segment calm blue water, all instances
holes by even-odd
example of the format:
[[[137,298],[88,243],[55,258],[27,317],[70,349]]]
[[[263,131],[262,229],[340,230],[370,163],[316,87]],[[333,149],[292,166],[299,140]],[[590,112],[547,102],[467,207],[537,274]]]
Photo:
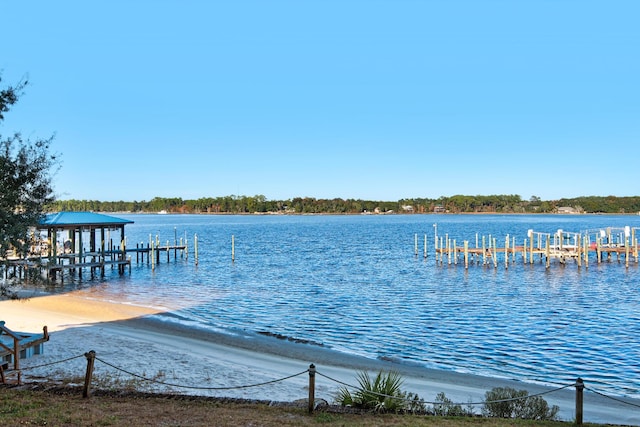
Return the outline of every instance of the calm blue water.
[[[521,245],[529,228],[539,232],[578,231],[603,227],[640,227],[640,216],[458,215],[358,216],[242,216],[116,215],[136,222],[126,228],[129,247],[158,235],[162,245],[187,236],[190,248],[188,259],[163,259],[153,272],[148,264],[133,265],[131,275],[109,274],[103,282],[87,281],[71,285],[99,289],[101,298],[125,299],[133,303],[165,306],[168,298],[185,307],[174,312],[175,320],[225,332],[267,332],[318,343],[341,352],[422,365],[426,367],[534,382],[568,384],[580,376],[599,389],[617,395],[640,398],[640,269],[634,261],[627,270],[623,264],[590,262],[588,270],[573,263],[563,266],[554,261],[548,271],[542,263],[524,266],[520,258],[506,270],[501,256],[498,268],[475,265],[466,270],[462,265],[436,265],[433,250],[434,222],[438,233],[475,245],[475,234],[496,236],[501,247],[507,234],[514,236]],[[198,233],[199,264],[194,263],[193,236]],[[428,234],[428,259],[423,259],[423,235]],[[414,234],[419,236],[419,256],[414,256]],[[235,263],[231,259],[231,235],[235,236]]]

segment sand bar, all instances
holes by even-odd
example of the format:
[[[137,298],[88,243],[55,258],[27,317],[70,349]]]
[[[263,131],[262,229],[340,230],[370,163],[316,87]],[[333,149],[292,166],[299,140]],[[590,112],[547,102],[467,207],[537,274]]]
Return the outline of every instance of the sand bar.
[[[55,380],[65,377],[83,378],[87,359],[79,357],[67,362],[35,368],[30,368],[67,359],[94,350],[98,358],[129,373],[146,376],[177,387],[145,382],[148,390],[176,393],[277,401],[292,401],[308,397],[308,375],[306,371],[312,362],[320,374],[316,380],[316,397],[332,402],[341,382],[357,386],[356,374],[363,369],[374,373],[381,369],[400,371],[405,378],[404,389],[417,394],[427,402],[433,402],[437,393],[444,392],[448,398],[458,403],[481,402],[486,391],[499,386],[526,389],[532,394],[555,389],[545,386],[431,369],[346,355],[318,346],[291,342],[271,337],[221,334],[192,328],[162,321],[164,309],[97,300],[88,290],[63,294],[32,297],[22,301],[0,301],[0,319],[15,331],[37,333],[46,325],[52,337],[44,346],[44,354],[22,360],[23,381]],[[585,391],[584,421],[640,426],[640,411],[638,407],[617,402]],[[548,402],[560,406],[560,419],[573,420],[575,413],[575,389],[571,387],[543,396]],[[100,361],[96,361],[95,375],[130,380],[135,378]],[[245,387],[299,374],[295,377],[259,387]],[[640,404],[637,400],[627,400],[636,405]],[[213,388],[229,388],[221,391]]]

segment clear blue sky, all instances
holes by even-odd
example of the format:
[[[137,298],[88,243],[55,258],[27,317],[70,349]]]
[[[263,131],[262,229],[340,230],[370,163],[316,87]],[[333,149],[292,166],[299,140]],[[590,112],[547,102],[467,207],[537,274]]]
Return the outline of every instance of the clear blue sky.
[[[402,198],[464,195],[517,194],[527,199],[534,195],[546,200],[589,195],[640,195],[640,1],[536,0],[451,0],[167,1],[32,1],[4,0],[0,5],[3,39],[0,45],[2,87],[28,76],[31,85],[0,127],[1,136],[17,131],[31,138],[55,136],[52,149],[62,155],[62,167],[53,181],[60,199],[149,200],[155,196],[191,198],[262,194],[271,200],[295,197],[352,198],[393,201]]]

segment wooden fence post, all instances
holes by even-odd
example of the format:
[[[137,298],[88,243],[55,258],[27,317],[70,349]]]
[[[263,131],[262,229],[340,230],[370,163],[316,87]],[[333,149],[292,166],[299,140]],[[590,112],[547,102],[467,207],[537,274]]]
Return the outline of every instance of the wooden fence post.
[[[309,388],[308,407],[308,411],[311,415],[313,412],[315,404],[314,402],[315,398],[315,380],[316,368],[314,364],[310,364],[308,371],[309,375]]]
[[[576,406],[575,410],[576,414],[576,425],[583,425],[583,397],[584,383],[582,379],[578,378],[575,385],[576,391]]]
[[[85,377],[85,381],[83,391],[83,398],[88,398],[90,395],[90,385],[94,366],[95,356],[95,351],[92,350],[84,354],[87,359],[87,365]]]

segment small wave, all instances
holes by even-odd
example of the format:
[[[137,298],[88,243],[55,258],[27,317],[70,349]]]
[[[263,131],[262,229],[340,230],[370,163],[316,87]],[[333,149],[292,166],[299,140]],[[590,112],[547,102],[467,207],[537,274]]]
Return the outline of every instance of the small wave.
[[[280,334],[266,331],[259,331],[258,334],[260,335],[272,337],[282,340],[285,340],[301,344],[306,344],[324,347],[324,343],[317,342],[312,340],[304,339],[297,338]]]

